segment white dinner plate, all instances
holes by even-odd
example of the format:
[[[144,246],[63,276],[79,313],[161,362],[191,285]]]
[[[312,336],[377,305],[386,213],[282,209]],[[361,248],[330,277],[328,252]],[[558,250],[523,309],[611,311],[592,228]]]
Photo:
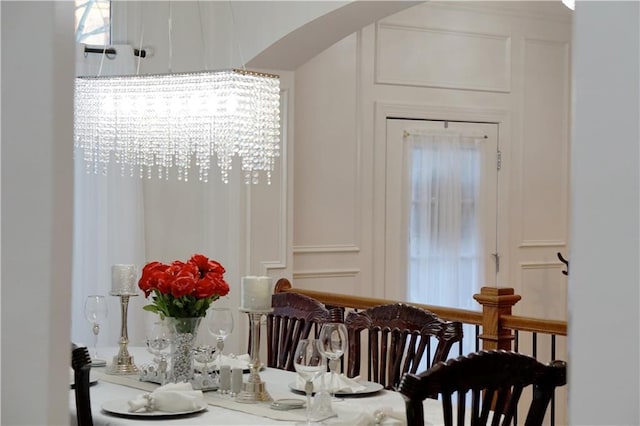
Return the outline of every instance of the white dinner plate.
[[[357,396],[361,396],[378,392],[384,388],[384,386],[376,382],[364,381],[357,382],[366,388],[364,389],[353,392],[345,392],[337,391],[334,395],[340,397]],[[303,394],[305,393],[304,388],[299,387],[296,382],[293,382],[288,385],[291,390],[297,393]]]
[[[203,402],[197,409],[175,412],[152,411],[150,412],[145,411],[133,412],[129,412],[128,400],[114,400],[103,403],[101,407],[105,412],[124,416],[135,417],[165,417],[169,416],[173,417],[186,415],[201,412],[207,408],[206,402]]]

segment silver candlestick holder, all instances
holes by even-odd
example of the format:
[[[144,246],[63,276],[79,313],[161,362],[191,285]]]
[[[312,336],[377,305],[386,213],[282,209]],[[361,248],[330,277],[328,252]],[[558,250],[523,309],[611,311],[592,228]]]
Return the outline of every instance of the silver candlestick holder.
[[[260,324],[262,316],[273,311],[273,309],[263,310],[257,311],[240,308],[240,311],[247,313],[250,321],[251,335],[251,348],[249,368],[250,370],[248,381],[243,383],[242,389],[236,397],[237,402],[246,403],[268,402],[273,400],[266,389],[266,384],[260,379],[259,371],[262,365],[259,359],[260,347]]]
[[[117,355],[113,357],[113,363],[106,368],[106,373],[114,375],[127,375],[138,374],[139,371],[133,362],[133,356],[129,355],[128,348],[127,313],[128,309],[129,298],[133,296],[137,296],[137,294],[114,294],[112,291],[111,295],[120,297],[121,307],[121,336],[119,342],[119,351]]]

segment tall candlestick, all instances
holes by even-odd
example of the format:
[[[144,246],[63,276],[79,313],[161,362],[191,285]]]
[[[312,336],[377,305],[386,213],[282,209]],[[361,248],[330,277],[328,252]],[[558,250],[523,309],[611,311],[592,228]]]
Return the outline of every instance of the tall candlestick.
[[[266,383],[262,381],[259,372],[262,365],[259,359],[260,335],[260,322],[262,315],[272,312],[272,308],[262,312],[255,310],[246,310],[242,308],[240,310],[248,313],[251,330],[251,350],[249,366],[250,370],[248,381],[243,383],[242,390],[236,397],[236,402],[247,403],[253,403],[271,401],[273,400],[266,389]]]
[[[112,277],[112,284],[111,295],[117,296],[126,295],[136,295],[137,265],[127,264],[116,264],[111,267]]]
[[[128,347],[127,315],[128,306],[130,295],[119,295],[121,303],[121,335],[119,343],[119,354],[113,357],[113,363],[107,367],[106,373],[109,374],[119,375],[136,374],[138,373],[138,369],[133,362],[133,356],[130,355],[128,351]],[[136,294],[131,295],[136,297]]]
[[[267,276],[247,276],[241,278],[241,309],[249,311],[267,311],[271,309],[271,298],[273,290],[271,283],[271,278]]]

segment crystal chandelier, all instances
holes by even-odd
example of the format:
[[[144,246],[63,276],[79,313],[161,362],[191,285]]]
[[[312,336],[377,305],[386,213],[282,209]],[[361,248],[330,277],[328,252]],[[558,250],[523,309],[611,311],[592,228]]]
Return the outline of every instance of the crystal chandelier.
[[[200,181],[208,182],[211,159],[215,154],[223,182],[227,184],[234,155],[239,157],[245,183],[259,183],[261,173],[265,173],[268,184],[279,153],[280,129],[279,115],[280,111],[279,78],[275,75],[233,69],[224,71],[107,77],[77,77],[75,85],[75,146],[80,148],[88,172],[106,174],[111,161],[118,163],[122,174],[151,178],[156,173],[159,178],[168,179],[170,169],[176,167],[178,180],[188,181],[189,170],[193,164],[198,168]]]

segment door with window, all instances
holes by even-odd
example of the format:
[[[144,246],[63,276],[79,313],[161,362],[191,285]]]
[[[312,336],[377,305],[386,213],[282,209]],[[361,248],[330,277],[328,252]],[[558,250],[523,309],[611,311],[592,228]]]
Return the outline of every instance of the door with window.
[[[499,161],[498,124],[397,119],[387,119],[386,150],[385,298],[475,310],[480,309],[472,297],[483,286],[497,286],[500,256],[497,245],[497,185]]]

